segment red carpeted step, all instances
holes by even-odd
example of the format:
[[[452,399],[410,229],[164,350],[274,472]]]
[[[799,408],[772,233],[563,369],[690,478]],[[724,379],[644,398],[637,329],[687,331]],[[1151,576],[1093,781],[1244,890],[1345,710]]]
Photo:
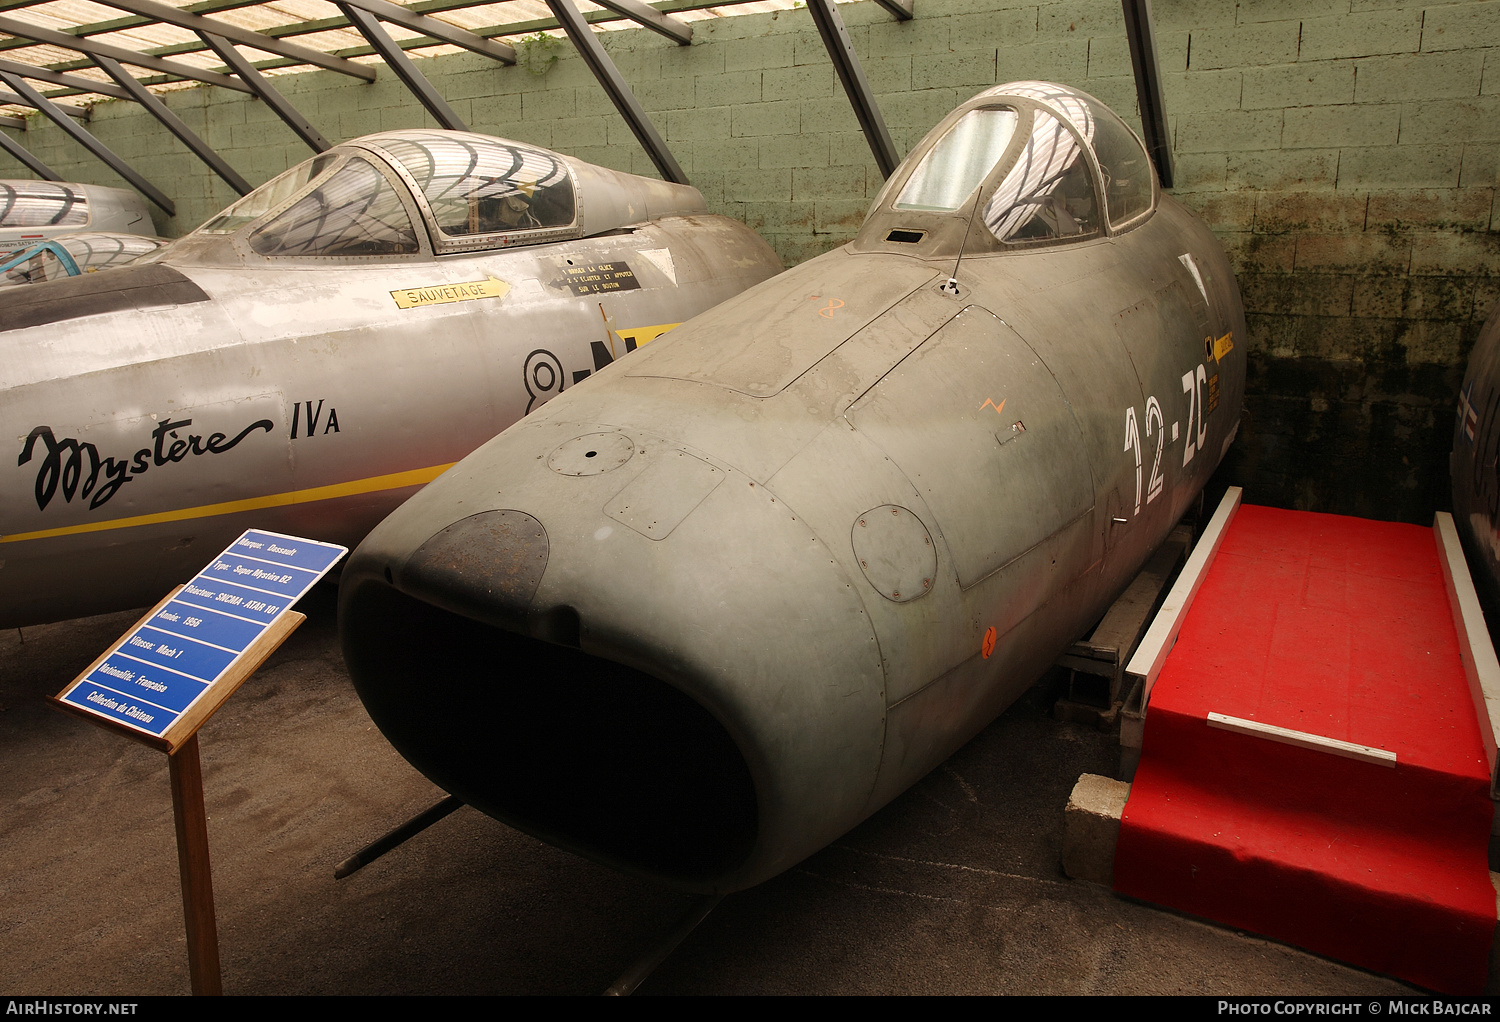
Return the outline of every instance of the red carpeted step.
[[[1439,990],[1477,994],[1484,986],[1497,906],[1485,859],[1492,814],[1487,769],[1432,531],[1422,527],[1247,506],[1240,508],[1152,692],[1141,758],[1122,823],[1115,864],[1115,888],[1120,892],[1266,935]],[[1211,712],[1396,754],[1394,766],[1285,744],[1208,725]]]

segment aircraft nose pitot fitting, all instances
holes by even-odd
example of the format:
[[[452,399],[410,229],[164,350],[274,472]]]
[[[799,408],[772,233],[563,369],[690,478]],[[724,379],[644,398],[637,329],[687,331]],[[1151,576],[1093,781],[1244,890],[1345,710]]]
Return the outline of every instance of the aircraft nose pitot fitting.
[[[350,671],[372,717],[401,753],[442,787],[492,816],[610,865],[694,890],[732,890],[764,880],[827,843],[863,814],[878,773],[884,729],[884,679],[875,634],[850,577],[810,528],[767,488],[702,452],[648,433],[546,422],[504,433],[387,519],[354,554],[342,578],[340,620]],[[503,468],[508,482],[502,494],[489,482]]]

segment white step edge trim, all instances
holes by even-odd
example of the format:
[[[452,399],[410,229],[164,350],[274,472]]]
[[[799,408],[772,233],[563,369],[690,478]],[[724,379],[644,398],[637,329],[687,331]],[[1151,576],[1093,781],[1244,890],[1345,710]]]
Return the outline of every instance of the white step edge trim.
[[[1497,761],[1497,724],[1500,720],[1500,667],[1467,565],[1452,515],[1441,511],[1436,513],[1433,526],[1446,586],[1460,645],[1461,658],[1477,717],[1491,778],[1491,799],[1500,799],[1500,765]]]
[[[1395,768],[1397,755],[1389,751],[1289,729],[1256,721],[1211,712],[1206,716],[1209,727],[1262,738],[1281,743]]]
[[[1142,708],[1147,707],[1151,690],[1175,642],[1188,610],[1205,577],[1230,523],[1241,502],[1243,489],[1232,485],[1227,491],[1185,564],[1177,580],[1126,667],[1126,673],[1132,685],[1138,680],[1142,683]]]

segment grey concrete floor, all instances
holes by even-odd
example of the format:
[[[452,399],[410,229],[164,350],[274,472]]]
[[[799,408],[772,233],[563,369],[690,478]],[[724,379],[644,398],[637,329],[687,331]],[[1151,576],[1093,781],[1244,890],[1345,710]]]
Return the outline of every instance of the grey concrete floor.
[[[465,807],[351,878],[334,880],[335,863],[442,796],[375,731],[352,689],[338,648],[332,598],[317,591],[303,603],[311,618],[200,732],[225,992],[235,994],[590,994],[604,991],[681,916],[688,898],[564,853]],[[1107,737],[1080,725],[1058,723],[1023,701],[915,787],[833,845],[770,882],[727,898],[638,991],[642,994],[1410,994],[1414,988],[1273,942],[1120,898],[1104,888],[1065,877],[1060,865],[1064,804],[1080,772],[1111,773],[1116,752]],[[0,993],[180,995],[189,990],[166,757],[46,707],[41,697],[58,691],[139,616],[127,612],[0,634],[0,758],[8,797],[0,810]]]

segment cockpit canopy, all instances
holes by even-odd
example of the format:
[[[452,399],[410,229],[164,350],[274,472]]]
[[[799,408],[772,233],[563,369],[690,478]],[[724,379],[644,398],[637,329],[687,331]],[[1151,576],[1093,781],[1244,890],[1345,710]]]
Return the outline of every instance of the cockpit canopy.
[[[1123,232],[1143,222],[1155,207],[1158,191],[1155,174],[1144,146],[1118,116],[1093,97],[1069,87],[1040,82],[1017,82],[990,88],[949,115],[909,156],[878,197],[856,242],[856,247],[916,244],[934,252],[963,245],[966,251],[1003,250],[1075,241]]]
[[[701,213],[707,209],[697,189],[612,171],[570,159],[541,148],[467,132],[413,129],[366,136],[314,157],[261,186],[200,227],[184,241],[230,237],[241,255],[366,261],[515,247],[603,233],[664,215]],[[201,247],[192,243],[181,250],[186,255]]]

